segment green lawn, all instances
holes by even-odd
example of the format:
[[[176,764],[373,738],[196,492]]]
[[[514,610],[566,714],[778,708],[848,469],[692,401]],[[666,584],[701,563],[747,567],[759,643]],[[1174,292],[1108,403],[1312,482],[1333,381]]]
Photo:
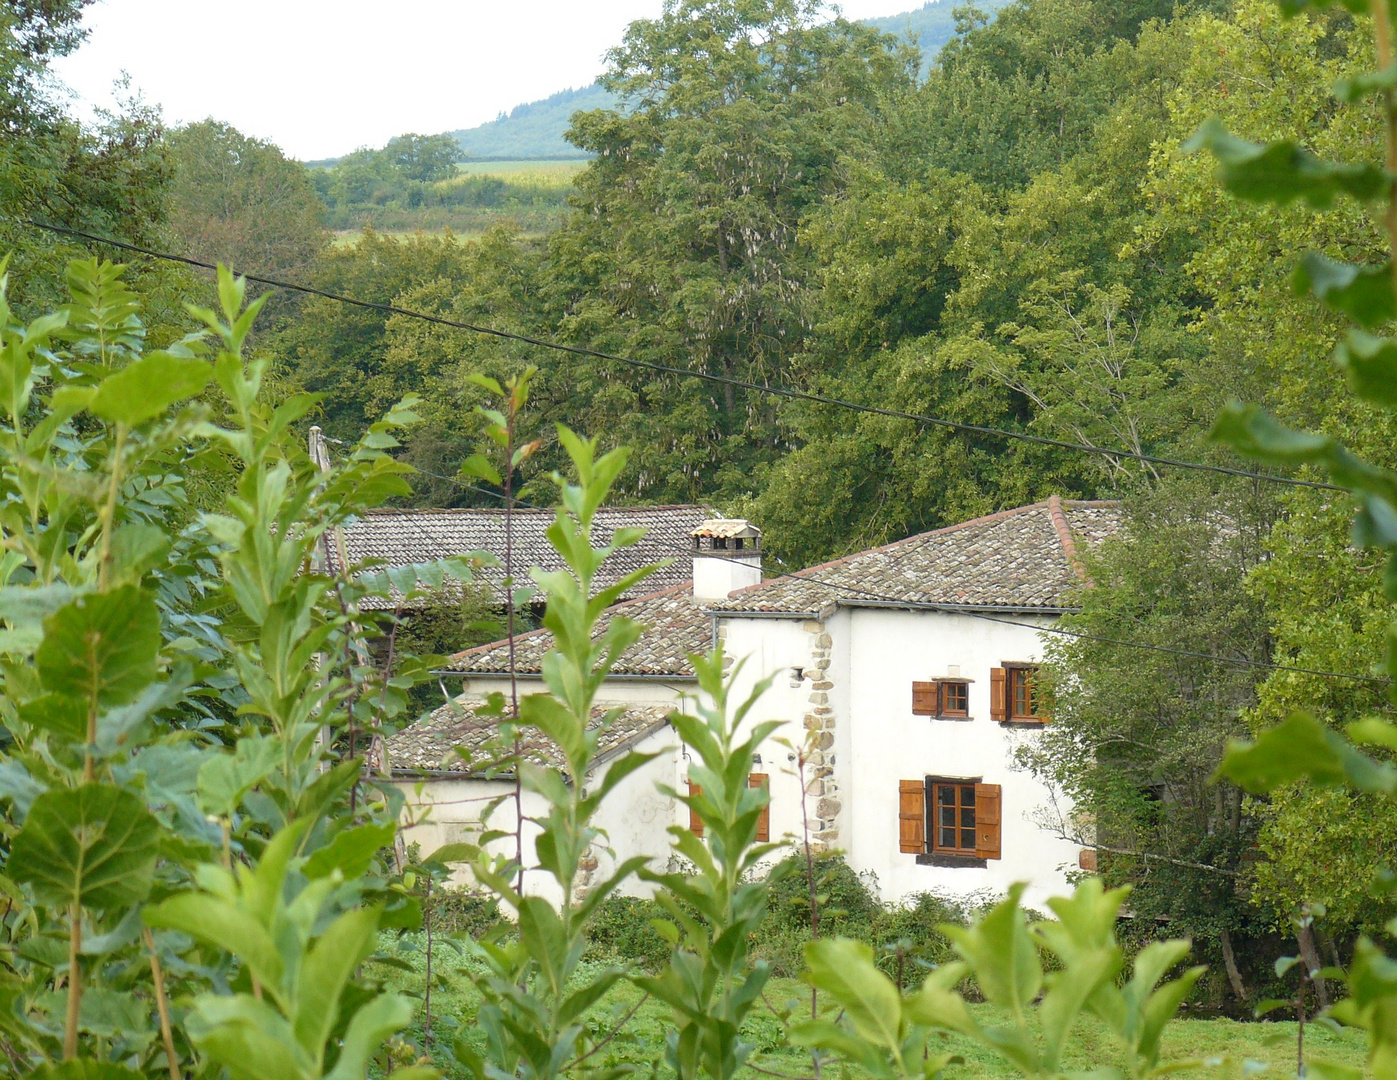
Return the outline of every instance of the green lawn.
[[[1208,1077],[1241,1077],[1255,1074],[1262,1065],[1266,1077],[1288,1077],[1295,1073],[1296,1026],[1294,1022],[1241,1023],[1223,1019],[1180,1019],[1171,1024],[1164,1038],[1164,1058],[1209,1060]],[[794,979],[773,979],[768,985],[763,1004],[750,1016],[744,1034],[757,1048],[752,1063],[795,1080],[811,1076],[809,1056],[781,1047],[782,1013],[808,1017],[809,989]],[[433,1027],[438,1064],[448,1065],[447,1047],[456,1033],[457,1021],[472,1005],[476,996],[463,972],[464,962],[448,941],[434,947]],[[643,1004],[589,1065],[643,1064],[661,1056],[665,1035],[673,1027],[668,1009],[651,999]],[[1366,1045],[1360,1033],[1306,1025],[1306,1054],[1348,1066],[1363,1066]],[[947,1080],[1011,1077],[1017,1075],[994,1056],[958,1036],[939,1039],[944,1050],[962,1055],[964,1062],[947,1068]],[[1063,1065],[1066,1070],[1085,1070],[1119,1061],[1110,1037],[1100,1025],[1088,1017],[1076,1030],[1075,1048]],[[385,949],[408,963],[410,971],[383,968],[382,974],[399,990],[420,997],[425,980],[420,934],[391,943],[385,938]],[[597,1035],[609,1034],[642,997],[636,988],[622,983],[594,1010],[590,1022]],[[982,1023],[991,1024],[1005,1013],[993,1006],[971,1006]],[[416,1039],[422,1045],[424,1010],[419,1005]],[[467,1038],[481,1048],[484,1040],[478,1029],[468,1029]],[[763,1080],[756,1070],[745,1070],[751,1080]]]

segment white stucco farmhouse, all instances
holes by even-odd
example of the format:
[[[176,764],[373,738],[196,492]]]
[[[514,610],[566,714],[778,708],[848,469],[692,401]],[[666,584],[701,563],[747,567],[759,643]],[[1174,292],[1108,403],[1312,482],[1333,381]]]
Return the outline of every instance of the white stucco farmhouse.
[[[843,851],[853,869],[872,878],[887,902],[924,890],[958,895],[1002,891],[1017,880],[1030,883],[1026,902],[1036,904],[1066,888],[1065,874],[1079,866],[1080,850],[1054,827],[1069,813],[1036,778],[1015,766],[1015,746],[1036,737],[1044,722],[1033,685],[1045,627],[1070,608],[1070,591],[1082,583],[1076,548],[1097,543],[1118,528],[1114,504],[1052,499],[915,536],[788,575],[761,580],[759,532],[745,522],[719,519],[693,529],[693,580],[614,607],[648,627],[608,680],[605,704],[626,707],[601,744],[611,754],[633,745],[660,754],[616,793],[603,812],[611,850],[595,852],[597,867],[638,854],[668,859],[670,825],[690,826],[686,807],[655,789],[657,781],[682,790],[688,762],[665,716],[697,687],[688,655],[722,641],[729,656],[745,661],[737,677],[741,696],[765,675],[777,675],[749,720],[781,720],[791,743],[811,737],[817,748],[803,793],[790,750],[770,742],[752,766],[753,780],[772,792],[767,827],[771,839],[802,835],[802,798],[818,845]],[[482,801],[507,782],[479,778],[453,747],[479,744],[492,724],[474,711],[489,693],[508,690],[505,642],[458,654],[451,667],[465,679],[461,699],[388,740],[391,770],[409,797],[409,838],[427,851],[472,832]],[[550,641],[541,630],[514,640],[521,695],[540,690],[539,662]],[[502,805],[491,826],[511,829],[511,809]],[[529,749],[542,760],[554,760],[543,741]]]

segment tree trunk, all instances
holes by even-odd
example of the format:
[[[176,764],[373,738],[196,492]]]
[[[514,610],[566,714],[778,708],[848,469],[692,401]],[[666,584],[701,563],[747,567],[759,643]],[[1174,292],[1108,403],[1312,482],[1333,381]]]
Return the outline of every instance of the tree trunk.
[[[1220,935],[1221,947],[1225,968],[1232,991],[1239,1003],[1244,1004],[1249,1002],[1251,995],[1244,983],[1237,965],[1229,932],[1224,928]]]
[[[1310,926],[1302,926],[1296,931],[1303,962],[1311,977],[1321,1010],[1330,1004],[1326,981],[1315,974],[1324,966],[1321,960],[1315,944],[1314,935]]]

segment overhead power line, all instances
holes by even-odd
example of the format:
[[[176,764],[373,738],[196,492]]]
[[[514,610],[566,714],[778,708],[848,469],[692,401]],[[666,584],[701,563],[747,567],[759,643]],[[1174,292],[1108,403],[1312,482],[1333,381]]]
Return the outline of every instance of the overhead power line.
[[[1265,473],[1236,467],[1183,460],[1074,442],[856,402],[779,385],[772,385],[668,365],[471,323],[380,302],[364,300],[258,274],[246,273],[239,275],[257,283],[390,314],[570,354],[619,363],[639,369],[730,386],[765,395],[842,408],[866,414],[910,421],[968,434],[990,436],[1120,460],[1128,460],[1156,466],[1220,474],[1295,487],[1343,491],[1339,485]],[[77,229],[26,219],[25,223],[34,228],[83,239],[154,258],[208,270],[217,270],[217,264],[153,249]]]
[[[246,273],[239,275],[254,282],[354,306],[562,352],[620,363],[633,367],[747,389],[757,393],[843,408],[858,412],[923,423],[965,433],[986,435],[1151,465],[1214,473],[1297,487],[1343,491],[1341,486],[1214,464],[1189,461],[1096,446],[858,403],[782,386],[776,386],[686,369],[461,321],[380,302],[368,301],[258,274]],[[846,585],[832,585],[799,571],[785,572],[770,580],[793,578],[864,595],[867,599],[925,610],[936,610],[1068,637],[1246,667],[1386,685],[1390,680],[1380,677],[1328,671],[1091,634],[1059,627],[1046,627],[949,605],[919,604]],[[80,230],[26,219],[29,226],[61,235],[77,237],[161,260],[217,271],[217,264],[157,250]],[[501,499],[503,495],[441,474],[420,470],[423,474]]]

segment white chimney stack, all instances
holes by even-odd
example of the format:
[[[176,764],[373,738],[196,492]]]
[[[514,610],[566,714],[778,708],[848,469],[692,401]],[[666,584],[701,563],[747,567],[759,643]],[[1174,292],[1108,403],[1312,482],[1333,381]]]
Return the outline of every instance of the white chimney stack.
[[[720,519],[706,520],[692,531],[693,547],[693,589],[695,598],[715,600],[726,599],[732,591],[759,584],[762,579],[761,565],[760,530],[744,519]]]

